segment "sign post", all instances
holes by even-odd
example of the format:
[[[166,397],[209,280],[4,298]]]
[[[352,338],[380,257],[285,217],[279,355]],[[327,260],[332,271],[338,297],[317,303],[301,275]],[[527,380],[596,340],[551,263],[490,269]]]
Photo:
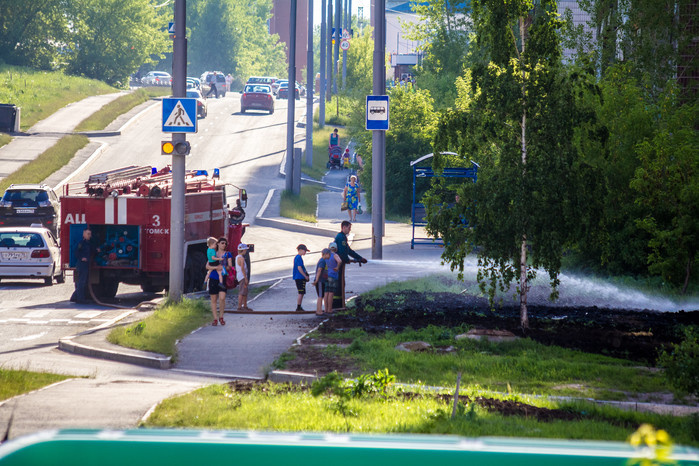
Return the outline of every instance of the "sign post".
[[[389,97],[386,95],[380,95],[376,96],[366,96],[366,130],[387,131],[389,128]]]

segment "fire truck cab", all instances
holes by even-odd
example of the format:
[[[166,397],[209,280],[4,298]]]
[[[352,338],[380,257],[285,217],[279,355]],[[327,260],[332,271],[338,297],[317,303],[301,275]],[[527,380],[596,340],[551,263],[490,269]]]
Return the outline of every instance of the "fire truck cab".
[[[64,270],[76,268],[75,249],[82,238],[83,231],[89,227],[92,231],[92,239],[97,252],[91,264],[89,284],[96,297],[109,300],[116,295],[119,283],[138,285],[146,292],[158,292],[168,288],[170,264],[170,231],[172,174],[169,166],[159,170],[149,166],[130,166],[115,170],[91,175],[86,182],[65,185],[61,198],[61,262]],[[245,190],[220,181],[216,169],[212,175],[203,170],[190,170],[185,175],[184,245],[184,292],[198,291],[204,287],[206,257],[206,238],[228,236],[230,250],[235,251],[248,225],[242,223],[247,197]],[[237,195],[234,207],[229,209],[226,197]]]

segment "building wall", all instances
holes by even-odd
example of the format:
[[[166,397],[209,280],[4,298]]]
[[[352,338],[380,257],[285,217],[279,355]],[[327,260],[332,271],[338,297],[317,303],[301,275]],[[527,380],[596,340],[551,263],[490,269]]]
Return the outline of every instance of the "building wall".
[[[308,0],[297,0],[296,33],[296,51],[295,55],[296,69],[296,80],[300,82],[304,82],[302,70],[306,68],[307,64],[308,18]],[[272,17],[269,22],[269,30],[270,34],[278,34],[281,42],[286,43],[287,61],[287,65],[289,56],[290,22],[290,0],[274,0],[272,11]],[[285,78],[289,74],[285,74]]]

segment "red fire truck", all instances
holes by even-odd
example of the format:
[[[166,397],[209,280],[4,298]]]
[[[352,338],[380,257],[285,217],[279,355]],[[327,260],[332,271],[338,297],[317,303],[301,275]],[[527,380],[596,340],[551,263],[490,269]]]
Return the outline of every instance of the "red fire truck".
[[[92,230],[92,236],[97,252],[90,269],[90,285],[94,294],[99,298],[111,299],[116,295],[119,283],[139,285],[145,292],[157,292],[167,288],[169,284],[170,254],[170,230],[172,175],[169,165],[159,171],[149,166],[130,166],[115,170],[91,175],[86,182],[66,185],[61,196],[61,262],[64,269],[75,269],[75,248],[82,238],[83,231],[88,227]],[[248,198],[245,190],[220,181],[217,168],[211,176],[204,170],[189,170],[185,176],[185,200],[184,265],[184,292],[190,292],[202,289],[205,277],[207,238],[225,236],[229,238],[229,250],[236,251],[247,225],[242,223]],[[226,202],[227,196],[237,194],[236,205],[230,209]]]

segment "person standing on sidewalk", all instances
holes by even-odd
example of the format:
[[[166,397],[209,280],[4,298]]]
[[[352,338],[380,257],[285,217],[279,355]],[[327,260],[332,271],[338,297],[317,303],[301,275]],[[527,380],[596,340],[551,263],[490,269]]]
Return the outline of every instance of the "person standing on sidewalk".
[[[317,300],[316,315],[320,316],[323,315],[323,304],[325,301],[325,295],[327,286],[328,272],[327,262],[330,258],[331,253],[330,249],[326,248],[321,251],[321,257],[316,265],[315,278],[313,284],[317,292]],[[326,305],[326,311],[329,310]]]
[[[218,92],[216,84],[216,74],[215,72],[206,79],[210,79],[210,88],[207,94],[206,95],[207,99],[213,92],[218,100]]]
[[[335,306],[334,305],[335,296],[339,294],[339,269],[342,263],[341,257],[337,254],[337,244],[333,242],[329,244],[330,253],[326,262],[326,266],[328,275],[325,293],[325,314],[332,314],[332,310]]]
[[[238,311],[252,311],[252,309],[248,307],[247,301],[248,297],[249,277],[245,257],[248,251],[248,246],[244,243],[240,243],[238,246],[238,254],[235,259],[236,275],[239,281],[238,290]]]
[[[351,232],[352,223],[344,220],[341,224],[341,231],[336,235],[335,240],[337,247],[337,254],[342,261],[339,267],[338,289],[334,296],[333,303],[333,308],[344,308],[345,302],[345,268],[346,264],[350,263],[350,256],[361,265],[368,261],[349,247],[347,235]]]
[[[310,279],[303,260],[303,257],[308,251],[307,247],[303,244],[299,244],[297,247],[297,254],[294,259],[292,279],[294,279],[298,293],[296,312],[303,312],[302,304],[303,298],[306,292],[306,284]]]

